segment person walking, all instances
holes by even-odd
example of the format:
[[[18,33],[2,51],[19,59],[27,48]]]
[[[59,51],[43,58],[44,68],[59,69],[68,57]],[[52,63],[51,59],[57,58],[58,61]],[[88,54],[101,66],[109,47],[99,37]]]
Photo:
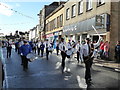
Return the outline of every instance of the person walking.
[[[61,51],[62,61],[62,73],[64,73],[65,63],[66,55],[66,51],[67,47],[66,49],[66,43],[64,42],[64,38],[61,38],[61,42],[59,46],[59,50]]]
[[[45,42],[46,54],[46,58],[48,61],[49,57],[48,59],[50,50],[51,45],[48,40],[47,38]]]
[[[18,45],[18,54],[20,54],[20,47],[24,44],[22,39],[20,39]]]
[[[33,48],[32,46],[32,50],[36,55],[36,45],[37,47],[35,40],[32,44]]]
[[[37,44],[37,50],[39,56],[40,54],[40,49],[41,41],[39,40]]]
[[[59,54],[59,43],[57,39],[56,44],[56,50],[58,56]]]
[[[15,43],[15,52],[18,52],[18,48],[19,42],[17,40]]]
[[[83,54],[83,57],[85,65],[86,71],[85,72],[85,76],[86,84],[90,85],[91,83],[91,79],[92,81],[91,76],[91,69],[90,71],[93,61],[93,57],[94,45],[92,44],[91,43],[89,38],[86,38],[86,44],[83,45],[81,49]]]
[[[80,42],[79,40],[76,46],[77,54],[77,60],[79,64],[80,55],[81,47]],[[82,59],[81,62],[82,64]]]
[[[120,41],[117,41],[117,43],[115,47],[115,58],[117,63],[120,63]]]
[[[12,44],[12,43],[8,38],[7,45],[7,58],[11,57]]]
[[[24,41],[24,43],[20,48],[20,52],[22,59],[23,66],[23,70],[26,71],[28,68],[28,62],[27,55],[32,52],[32,49],[30,45],[29,45],[27,41]]]
[[[43,57],[44,50],[45,46],[42,40],[41,43],[40,47],[41,53],[41,57]]]

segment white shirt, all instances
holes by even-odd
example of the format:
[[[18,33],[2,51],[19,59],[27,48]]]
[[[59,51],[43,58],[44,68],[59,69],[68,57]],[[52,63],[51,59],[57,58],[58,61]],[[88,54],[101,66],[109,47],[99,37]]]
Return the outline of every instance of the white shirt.
[[[67,47],[68,49],[72,48],[72,46],[70,42],[67,43]]]
[[[87,43],[85,44],[81,47],[81,51],[84,56],[88,56],[89,54],[89,48]]]
[[[65,42],[61,42],[59,46],[59,50],[62,51],[66,51],[67,50],[66,45],[66,43]],[[64,46],[65,50],[63,48]]]
[[[81,50],[81,45],[78,43],[76,46],[76,51],[79,51],[79,47]]]
[[[47,40],[45,43],[44,41],[45,48],[48,48],[52,46]]]
[[[38,42],[37,44],[38,48],[40,48],[41,42]]]

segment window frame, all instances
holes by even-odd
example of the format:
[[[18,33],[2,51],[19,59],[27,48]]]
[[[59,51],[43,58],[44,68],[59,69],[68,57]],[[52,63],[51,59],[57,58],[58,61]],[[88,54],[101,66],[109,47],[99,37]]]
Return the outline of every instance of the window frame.
[[[83,14],[83,10],[84,12],[83,7],[84,7],[83,0],[80,0],[78,3],[78,15]],[[82,6],[82,13],[81,10],[81,4]]]
[[[93,0],[87,0],[86,5],[86,11],[91,11],[93,8]]]
[[[66,20],[69,20],[70,18],[70,8],[67,8],[66,11]]]
[[[101,2],[101,0],[97,0],[97,7],[101,6],[100,6],[105,4],[105,0],[102,0],[103,2]],[[101,2],[101,3],[100,3]]]
[[[72,4],[71,15],[72,18],[76,16],[76,4],[74,4],[73,6]]]

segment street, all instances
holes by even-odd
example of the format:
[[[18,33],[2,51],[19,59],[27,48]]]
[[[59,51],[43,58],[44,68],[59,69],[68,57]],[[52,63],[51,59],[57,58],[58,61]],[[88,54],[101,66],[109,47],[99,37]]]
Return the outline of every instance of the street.
[[[2,49],[4,66],[5,73],[5,77],[4,86],[3,88],[82,88],[87,88],[87,86],[85,82],[84,75],[85,72],[84,63],[77,64],[77,60],[74,60],[77,58],[75,58],[71,61],[70,61],[66,59],[66,68],[70,71],[63,74],[61,72],[61,57],[56,55],[56,53],[50,54],[49,59],[47,61],[44,53],[44,57],[41,58],[41,57],[36,60],[32,62],[29,62],[29,68],[27,72],[23,71],[22,65],[21,64],[21,60],[20,56],[16,53],[14,49],[12,49],[12,54],[11,58],[6,59],[6,49],[4,48]],[[120,80],[118,76],[120,75],[120,73],[118,72],[112,71],[111,69],[98,66],[97,67],[94,63],[92,69],[92,79],[93,83],[91,87],[92,88],[118,88]]]

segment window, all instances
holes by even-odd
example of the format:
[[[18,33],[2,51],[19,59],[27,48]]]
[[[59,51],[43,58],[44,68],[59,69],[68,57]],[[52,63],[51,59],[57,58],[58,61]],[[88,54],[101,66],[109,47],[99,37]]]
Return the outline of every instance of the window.
[[[76,11],[76,5],[73,5],[72,8],[72,17],[75,17]]]
[[[54,21],[55,24],[55,28],[57,28],[57,18],[55,18]]]
[[[57,28],[59,28],[60,24],[59,15],[57,18]]]
[[[83,0],[80,0],[79,4],[78,5],[78,14],[84,13],[83,12]]]
[[[70,10],[69,7],[66,11],[66,20],[70,19]]]
[[[97,6],[99,6],[105,3],[105,0],[97,0]]]
[[[60,17],[60,27],[64,26],[63,25],[63,14],[61,14]]]
[[[87,6],[87,11],[92,9],[92,0],[87,0],[86,4]]]

